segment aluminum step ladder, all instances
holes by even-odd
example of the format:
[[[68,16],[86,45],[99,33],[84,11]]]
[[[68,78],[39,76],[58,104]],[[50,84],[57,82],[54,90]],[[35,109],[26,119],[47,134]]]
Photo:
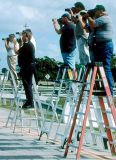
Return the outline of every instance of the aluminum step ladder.
[[[41,139],[41,137],[45,132],[47,135],[47,139],[50,139],[50,135],[54,129],[53,130],[54,125],[55,125],[60,122],[59,121],[63,108],[63,106],[59,105],[59,101],[60,101],[62,97],[65,100],[67,96],[68,93],[67,93],[69,89],[69,78],[72,79],[73,79],[73,77],[72,70],[67,66],[64,65],[60,66],[58,71],[56,79],[54,85],[53,91],[49,99],[49,101],[47,101],[46,104],[45,103],[44,101],[42,104],[45,105],[46,105],[46,116],[45,115],[46,123],[49,122],[48,127],[49,128],[45,131],[42,131],[40,137]],[[49,119],[47,118],[50,117]]]

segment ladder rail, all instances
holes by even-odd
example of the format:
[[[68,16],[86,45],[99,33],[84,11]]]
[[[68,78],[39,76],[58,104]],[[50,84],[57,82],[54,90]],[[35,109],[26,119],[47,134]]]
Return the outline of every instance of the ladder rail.
[[[77,151],[77,155],[76,156],[78,160],[80,158],[80,154],[83,142],[85,132],[87,119],[89,110],[90,108],[91,99],[94,86],[95,79],[97,72],[97,68],[96,65],[93,71],[91,83],[89,95],[86,107],[85,116],[83,122],[82,130],[80,139],[79,143],[79,147]]]
[[[84,92],[85,86],[86,88],[86,83],[84,83],[83,87],[82,86],[82,90],[79,97],[78,104],[77,104],[73,119],[72,125],[70,131],[66,146],[65,150],[64,157],[66,157],[68,153],[69,145],[71,142],[71,138],[73,134],[73,132],[76,122],[77,117],[77,113],[79,110],[79,109],[82,99]],[[85,82],[86,82],[88,75],[90,71],[90,68],[88,68],[84,78],[84,82]]]
[[[114,141],[113,140],[112,133],[111,132],[109,123],[108,118],[106,112],[105,105],[104,106],[103,98],[101,97],[99,97],[99,102],[102,110],[105,111],[105,112],[102,112],[102,114],[105,126],[108,139],[110,147],[112,155],[113,154],[115,154],[116,153],[114,144],[111,144],[110,142]],[[107,126],[108,126],[108,127],[107,128]]]
[[[113,101],[113,97],[112,97],[110,89],[107,81],[105,73],[103,69],[103,67],[99,67],[100,73],[103,80],[103,82],[107,96],[107,98],[109,106],[111,109],[111,110],[114,120],[116,126],[116,109]]]

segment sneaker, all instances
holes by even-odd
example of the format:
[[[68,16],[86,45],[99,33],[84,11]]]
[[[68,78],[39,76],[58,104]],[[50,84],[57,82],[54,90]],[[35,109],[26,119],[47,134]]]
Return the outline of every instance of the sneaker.
[[[22,109],[27,109],[34,108],[34,103],[26,102],[25,102],[22,107]]]

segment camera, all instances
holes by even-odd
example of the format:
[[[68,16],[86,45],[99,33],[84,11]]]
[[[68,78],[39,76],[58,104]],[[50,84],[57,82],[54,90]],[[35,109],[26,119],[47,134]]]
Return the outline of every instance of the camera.
[[[91,18],[95,17],[95,9],[91,9],[87,11],[87,12]]]
[[[65,11],[70,12],[71,9],[74,15],[76,12],[76,8],[74,7],[70,8],[66,8]]]
[[[16,32],[17,35],[21,36],[22,34],[22,32]]]
[[[83,13],[83,10],[80,14],[83,18],[83,20],[86,20],[88,17],[89,16],[92,18],[96,17],[95,16],[95,10],[93,9],[89,9],[91,10],[85,11]],[[78,16],[77,14],[77,16],[76,19]]]
[[[70,12],[71,8],[66,8],[65,11]]]
[[[2,40],[6,40],[8,42],[11,40],[8,38],[2,38]]]
[[[23,43],[22,42],[21,38],[18,38],[16,39],[19,44]]]
[[[20,32],[16,32],[16,34],[20,34]]]
[[[58,18],[60,19],[57,19],[59,25],[62,26],[63,25],[62,22],[62,18]]]
[[[21,38],[22,32],[16,32],[15,34],[19,35],[18,36],[18,38],[16,39],[19,45],[23,44],[22,43],[22,39]]]

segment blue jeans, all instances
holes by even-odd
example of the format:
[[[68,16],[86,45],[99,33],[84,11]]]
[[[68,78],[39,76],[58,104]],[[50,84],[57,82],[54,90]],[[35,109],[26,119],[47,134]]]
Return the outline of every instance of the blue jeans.
[[[112,96],[113,94],[114,81],[113,79],[111,70],[110,66],[111,62],[111,58],[113,54],[113,45],[112,41],[108,41],[110,42],[103,42],[105,43],[101,42],[101,43],[99,42],[96,46],[94,54],[94,58],[95,62],[103,62],[104,67],[106,75],[109,85],[111,92]]]

